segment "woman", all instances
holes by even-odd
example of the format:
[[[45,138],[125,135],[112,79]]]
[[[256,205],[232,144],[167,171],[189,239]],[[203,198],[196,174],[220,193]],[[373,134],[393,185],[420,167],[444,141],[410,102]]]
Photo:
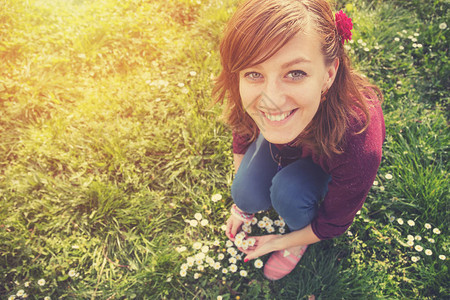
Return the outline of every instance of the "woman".
[[[380,104],[382,97],[380,90],[351,69],[343,43],[351,38],[352,22],[342,11],[334,16],[326,0],[246,0],[238,9],[229,22],[220,46],[222,71],[213,90],[218,101],[226,101],[226,118],[233,131],[234,166],[237,171],[231,190],[234,203],[231,215],[227,222],[227,235],[232,241],[245,221],[251,219],[254,213],[273,207],[289,227],[290,233],[283,235],[268,235],[256,237],[256,244],[245,251],[247,261],[272,252],[263,272],[268,279],[277,280],[290,273],[299,261],[309,244],[341,235],[352,223],[355,215],[361,208],[375,178],[381,159],[381,149],[385,134],[384,120]]]

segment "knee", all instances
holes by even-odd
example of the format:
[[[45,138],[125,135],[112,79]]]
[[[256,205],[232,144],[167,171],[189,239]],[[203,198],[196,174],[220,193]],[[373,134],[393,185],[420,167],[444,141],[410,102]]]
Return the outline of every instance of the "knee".
[[[255,182],[248,178],[244,181],[240,180],[237,177],[233,182],[231,189],[231,194],[234,201],[237,206],[242,210],[249,213],[255,213],[259,211],[266,210],[270,207],[269,187],[262,186],[260,182]]]

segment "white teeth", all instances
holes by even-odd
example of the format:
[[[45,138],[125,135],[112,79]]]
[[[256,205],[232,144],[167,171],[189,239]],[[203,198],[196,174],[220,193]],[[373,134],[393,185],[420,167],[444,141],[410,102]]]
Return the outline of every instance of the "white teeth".
[[[292,112],[293,111],[291,111],[286,113],[275,115],[271,115],[267,113],[264,113],[265,116],[271,121],[281,121],[287,118]]]

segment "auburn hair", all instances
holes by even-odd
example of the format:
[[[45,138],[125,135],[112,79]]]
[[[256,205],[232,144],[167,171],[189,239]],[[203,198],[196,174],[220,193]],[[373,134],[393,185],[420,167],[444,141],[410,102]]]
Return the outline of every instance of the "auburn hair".
[[[245,110],[242,103],[239,91],[239,71],[261,63],[270,58],[296,35],[310,26],[320,37],[322,53],[328,66],[339,58],[339,67],[334,81],[312,120],[300,134],[291,144],[295,146],[307,146],[319,153],[330,156],[334,153],[341,153],[350,118],[354,117],[362,123],[360,133],[366,129],[370,121],[367,99],[377,97],[382,102],[382,95],[379,88],[369,83],[367,79],[353,70],[348,57],[336,29],[334,16],[329,3],[325,0],[247,0],[240,5],[228,23],[220,44],[220,51],[222,70],[215,82],[213,93],[216,102],[225,103],[224,118],[234,132],[239,135],[249,136],[249,144],[256,139],[259,132],[257,125]]]

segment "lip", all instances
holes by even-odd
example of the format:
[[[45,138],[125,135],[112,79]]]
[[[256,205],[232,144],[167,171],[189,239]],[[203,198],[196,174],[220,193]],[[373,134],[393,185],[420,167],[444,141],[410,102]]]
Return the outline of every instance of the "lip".
[[[272,126],[281,126],[288,122],[296,113],[298,111],[298,107],[294,109],[286,112],[290,113],[287,117],[282,120],[279,121],[275,120],[271,120],[267,117],[266,112],[262,111],[260,111],[261,114],[266,122]],[[285,111],[284,113],[270,114],[272,116],[279,116],[286,113]]]

